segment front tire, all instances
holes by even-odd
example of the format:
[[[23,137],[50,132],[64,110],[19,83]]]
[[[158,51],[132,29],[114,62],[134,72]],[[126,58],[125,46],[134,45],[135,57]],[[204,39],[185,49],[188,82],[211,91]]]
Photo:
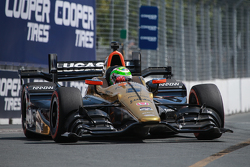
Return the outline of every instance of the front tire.
[[[81,94],[80,90],[76,88],[66,87],[61,87],[56,89],[52,95],[51,103],[50,108],[50,125],[51,135],[54,141],[59,143],[64,142],[76,142],[78,138],[70,138],[61,136],[66,132],[67,127],[65,127],[65,121],[67,117],[70,113],[75,111],[79,109],[80,106],[83,106],[83,103]]]
[[[191,88],[189,98],[189,104],[196,104],[201,105],[206,104],[206,106],[211,108],[215,110],[215,112],[219,115],[220,121],[221,122],[218,128],[223,128],[224,126],[224,110],[222,98],[219,90],[216,85],[212,84],[202,84],[200,85],[196,85]],[[197,139],[202,140],[210,140],[221,137],[222,134],[220,133],[209,132],[207,133],[196,133],[194,134]]]

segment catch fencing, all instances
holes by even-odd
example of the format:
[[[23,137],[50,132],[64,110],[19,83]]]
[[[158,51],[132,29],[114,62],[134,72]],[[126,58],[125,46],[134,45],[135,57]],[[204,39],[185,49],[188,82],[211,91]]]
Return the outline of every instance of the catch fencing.
[[[109,45],[111,41],[119,41],[121,44],[121,49],[126,59],[130,59],[133,51],[141,51],[142,55],[142,69],[152,66],[172,66],[172,70],[175,78],[180,80],[193,81],[218,79],[237,78],[250,77],[250,0],[96,0],[97,40],[96,47],[97,45],[96,56],[98,60],[104,60],[111,50]],[[138,40],[139,26],[139,10],[141,5],[146,6],[154,6],[158,7],[158,46],[157,50],[139,50]],[[120,39],[120,30],[127,29],[127,34],[126,39]]]

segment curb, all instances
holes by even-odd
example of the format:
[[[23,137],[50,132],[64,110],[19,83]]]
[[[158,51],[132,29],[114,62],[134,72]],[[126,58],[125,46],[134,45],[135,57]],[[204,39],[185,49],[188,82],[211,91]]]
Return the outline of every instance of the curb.
[[[5,119],[0,119],[0,125],[6,125],[17,124],[21,124],[21,118],[7,118]]]

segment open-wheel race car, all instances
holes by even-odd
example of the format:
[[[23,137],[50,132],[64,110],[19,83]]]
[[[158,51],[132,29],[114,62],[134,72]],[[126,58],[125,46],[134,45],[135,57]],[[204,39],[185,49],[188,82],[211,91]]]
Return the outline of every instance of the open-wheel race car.
[[[22,126],[25,136],[28,138],[38,137],[42,135],[47,135],[52,137],[55,142],[75,142],[80,138],[91,135],[101,135],[105,136],[120,135],[144,137],[148,136],[169,135],[180,133],[194,133],[197,139],[211,140],[221,137],[222,133],[233,131],[224,128],[224,109],[221,95],[216,85],[210,84],[204,84],[192,86],[187,103],[187,90],[183,83],[172,78],[171,67],[149,67],[141,72],[141,56],[139,52],[132,53],[132,60],[124,60],[123,55],[117,51],[119,44],[115,42],[111,42],[111,47],[114,51],[106,58],[105,62],[93,61],[95,62],[58,62],[56,54],[49,54],[49,73],[27,70],[20,70],[19,73],[22,84],[22,93],[21,97],[22,109]],[[88,85],[84,97],[79,89],[72,87],[63,87],[58,83],[65,81],[83,81]],[[40,78],[49,82],[39,82],[23,83],[24,78]],[[163,76],[162,78],[149,79],[146,83],[144,78],[152,75]]]

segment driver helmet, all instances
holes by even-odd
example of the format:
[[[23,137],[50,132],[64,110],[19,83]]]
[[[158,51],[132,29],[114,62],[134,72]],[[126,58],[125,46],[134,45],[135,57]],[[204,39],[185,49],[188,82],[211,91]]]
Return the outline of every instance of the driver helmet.
[[[112,72],[110,74],[110,85],[111,85],[121,82],[130,81],[132,78],[131,72],[125,67],[121,66],[123,67],[118,67],[112,70]]]

